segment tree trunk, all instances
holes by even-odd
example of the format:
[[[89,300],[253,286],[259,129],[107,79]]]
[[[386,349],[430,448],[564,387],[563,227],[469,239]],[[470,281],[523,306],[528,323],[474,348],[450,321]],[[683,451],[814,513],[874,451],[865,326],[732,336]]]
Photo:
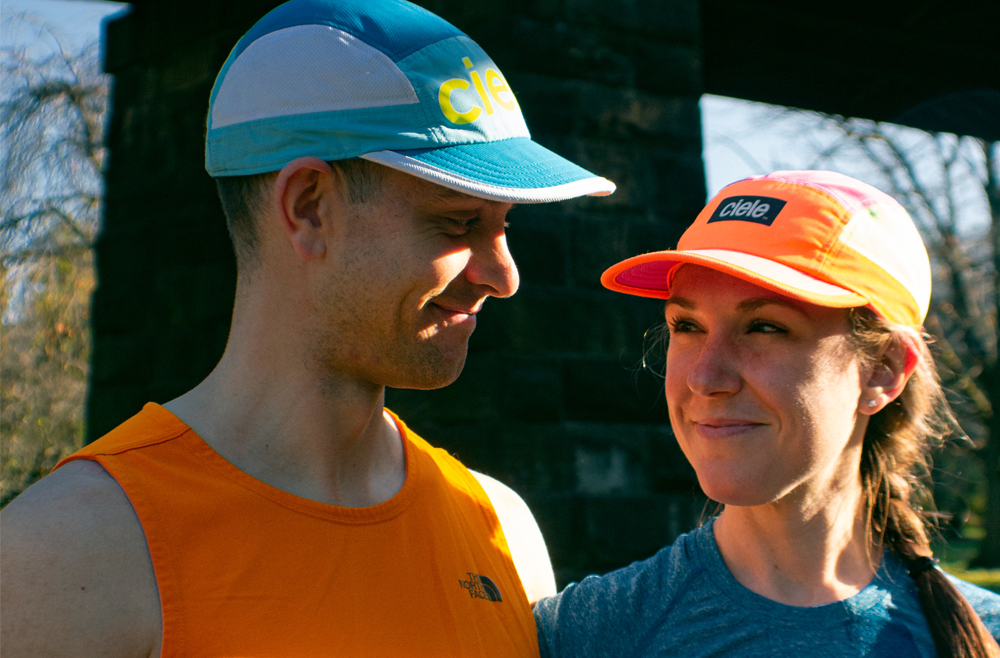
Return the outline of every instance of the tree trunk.
[[[992,412],[987,420],[987,442],[981,452],[983,460],[986,482],[988,488],[983,523],[986,535],[980,547],[980,554],[971,564],[977,567],[1000,568],[1000,354],[994,357],[993,365],[980,376],[989,399]],[[990,238],[994,269],[993,292],[995,312],[1000,321],[1000,161],[1000,143],[984,144],[986,159],[987,179],[985,187],[991,212],[991,223]],[[1000,344],[996,348],[1000,352]]]
[[[978,557],[972,561],[971,566],[985,568],[1000,568],[1000,414],[996,413],[1000,410],[1000,368],[994,366],[984,379],[988,389],[993,413],[987,424],[988,432],[987,442],[980,454],[983,460],[984,470],[987,487],[986,503],[982,520],[986,535],[981,543]]]

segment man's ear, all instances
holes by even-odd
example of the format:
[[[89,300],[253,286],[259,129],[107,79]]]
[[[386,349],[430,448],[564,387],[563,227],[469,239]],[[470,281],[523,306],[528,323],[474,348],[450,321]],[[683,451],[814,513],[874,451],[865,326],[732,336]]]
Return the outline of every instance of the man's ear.
[[[290,162],[280,171],[275,184],[275,200],[280,221],[296,254],[304,261],[316,260],[326,254],[326,236],[322,228],[328,206],[322,202],[325,195],[341,193],[336,182],[336,174],[329,164],[317,157],[301,157]]]
[[[919,357],[915,348],[906,337],[894,335],[870,373],[862,394],[859,405],[859,412],[868,415],[872,415],[880,411],[899,396],[916,367]]]

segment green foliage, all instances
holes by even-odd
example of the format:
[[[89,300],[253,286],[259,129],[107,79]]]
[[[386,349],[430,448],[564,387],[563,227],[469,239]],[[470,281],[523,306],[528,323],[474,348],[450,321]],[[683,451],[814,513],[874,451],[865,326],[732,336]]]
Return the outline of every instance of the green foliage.
[[[0,506],[8,502],[54,466],[57,461],[83,445],[84,415],[90,347],[89,306],[95,279],[92,248],[99,226],[105,157],[104,128],[108,97],[108,79],[99,71],[96,43],[78,54],[59,49],[45,57],[31,57],[23,48],[0,49],[0,73],[3,79],[0,107],[0,311]],[[51,29],[35,24],[36,28],[59,41]],[[18,16],[15,20],[31,24],[30,17]]]
[[[39,259],[20,269],[15,277],[4,271],[3,306],[10,309],[10,283],[13,279],[29,289],[17,320],[3,322],[0,331],[0,433],[4,439],[0,447],[0,505],[4,505],[33,482],[50,471],[57,461],[82,446],[84,431],[84,409],[90,341],[89,324],[89,302],[94,283],[93,260],[90,251],[81,251],[68,256],[51,256]]]

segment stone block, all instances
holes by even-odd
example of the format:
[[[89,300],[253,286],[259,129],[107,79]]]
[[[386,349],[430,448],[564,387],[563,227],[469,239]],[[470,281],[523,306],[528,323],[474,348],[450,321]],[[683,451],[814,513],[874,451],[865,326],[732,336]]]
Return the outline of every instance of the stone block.
[[[545,206],[526,206],[514,207],[508,218],[509,226],[506,232],[508,246],[518,268],[520,279],[523,283],[539,282],[544,284],[559,285],[567,283],[568,250],[570,241],[569,225],[564,215]]]
[[[480,314],[480,322],[470,342],[470,350],[478,352],[491,351],[509,352],[535,356],[572,355],[620,355],[629,344],[635,346],[631,359],[638,359],[642,336],[649,326],[653,309],[639,310],[628,297],[605,290],[584,290],[536,285],[525,285],[513,298],[489,302]]]
[[[696,46],[674,43],[640,34],[623,32],[602,26],[536,20],[524,15],[514,15],[501,31],[509,38],[492,41],[487,49],[504,71],[520,71],[569,79],[588,80],[612,87],[635,88],[676,96],[699,96],[702,89],[701,63]]]
[[[630,88],[611,87],[594,82],[562,79],[550,76],[514,71],[507,76],[516,92],[528,125],[535,134],[550,134],[636,142],[642,146],[693,147],[700,148],[700,128],[698,100],[695,96],[656,95]]]
[[[154,234],[159,267],[165,269],[197,267],[209,263],[219,263],[235,272],[235,260],[228,232],[223,218],[206,218],[194,207],[189,206],[186,199],[184,204],[176,203],[172,212],[160,213]]]
[[[653,195],[652,206],[658,209],[658,215],[673,220],[671,226],[678,239],[685,228],[692,223],[706,203],[707,194],[704,176],[704,165],[700,150],[689,149],[685,151],[659,150],[651,151],[647,169],[651,179],[651,188]]]
[[[212,38],[202,38],[166,52],[159,70],[160,78],[158,88],[162,93],[169,93],[205,85],[212,85],[218,72],[218,67],[214,66],[215,43]],[[204,105],[207,109],[207,97]]]
[[[96,244],[96,262],[99,276],[131,278],[135,280],[148,280],[156,269],[158,248],[152,237],[155,233],[154,227],[149,225],[129,226],[130,217],[123,207],[116,204],[106,205],[105,222]]]
[[[618,0],[612,3],[605,0],[566,0],[563,4],[561,14],[567,22],[597,26],[627,33],[638,33],[667,43],[697,46],[700,41],[700,3],[696,0]]]
[[[565,395],[567,417],[574,420],[597,422],[647,423],[654,422],[669,424],[669,418],[663,394],[663,384],[660,378],[642,368],[639,363],[623,364],[618,358],[567,358],[563,365],[563,384]]]
[[[527,358],[519,355],[494,352],[471,354],[458,381],[449,386],[431,391],[393,390],[387,394],[387,402],[402,413],[436,425],[499,421],[512,418],[518,422],[546,422],[560,419],[562,405],[559,366],[557,359]]]
[[[86,416],[86,442],[89,443],[99,438],[141,410],[143,405],[149,400],[145,387],[141,384],[131,383],[126,384],[98,383],[92,380],[88,392]]]
[[[123,386],[127,384],[145,386],[151,377],[152,367],[155,356],[155,345],[142,330],[135,330],[129,333],[102,333],[94,335],[90,378],[91,386],[104,385]]]
[[[152,400],[166,401],[192,388],[207,376],[216,365],[223,354],[229,331],[229,320],[201,321],[188,326],[186,331],[178,330],[156,336],[156,348],[151,368],[153,373],[148,388]]]
[[[600,279],[604,271],[621,260],[646,252],[674,248],[683,226],[664,218],[621,213],[623,214],[581,214],[574,217],[572,235],[572,247],[570,263],[571,281],[576,287],[601,288]],[[655,304],[662,306],[659,302],[649,301],[644,304],[650,307]]]
[[[634,561],[646,559],[673,542],[676,536],[693,528],[704,505],[704,499],[680,495],[629,495],[623,496],[595,496],[587,498],[582,502],[587,552],[590,567],[602,573],[625,566]]]
[[[431,444],[445,449],[459,459],[468,467],[487,474],[503,482],[522,495],[538,492],[573,492],[575,484],[574,442],[563,423],[528,423],[512,420],[501,423],[484,422],[456,425],[443,425],[427,424],[421,417],[408,415],[403,418]]]
[[[121,16],[114,20],[108,20],[103,23],[101,44],[102,68],[106,73],[115,74],[117,83],[117,75],[132,63],[135,45],[134,40],[137,19],[132,10],[130,12]]]
[[[95,290],[91,301],[91,327],[96,334],[119,334],[128,333],[138,327],[145,326],[150,300],[148,281],[138,278],[107,276]]]
[[[196,327],[204,323],[219,320],[229,321],[232,314],[236,277],[233,262],[218,261],[205,263],[174,263],[160,270],[155,279],[154,287],[161,305],[156,311],[159,321],[170,327],[171,333],[197,333]]]
[[[536,492],[523,495],[533,513],[545,540],[553,566],[558,576],[560,569],[574,573],[586,569],[590,560],[586,550],[587,542],[583,498],[571,493],[558,493]]]

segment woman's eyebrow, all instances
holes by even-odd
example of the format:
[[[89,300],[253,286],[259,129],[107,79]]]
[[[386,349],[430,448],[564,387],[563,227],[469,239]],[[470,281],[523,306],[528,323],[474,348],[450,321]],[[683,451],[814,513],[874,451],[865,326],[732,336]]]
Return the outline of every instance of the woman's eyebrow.
[[[682,297],[669,297],[665,303],[665,309],[670,307],[672,305],[678,306],[686,310],[694,310],[696,306],[693,301]]]
[[[737,309],[741,311],[752,311],[768,305],[779,305],[796,311],[805,316],[809,316],[801,305],[790,299],[783,297],[757,297],[744,300],[738,304]]]

